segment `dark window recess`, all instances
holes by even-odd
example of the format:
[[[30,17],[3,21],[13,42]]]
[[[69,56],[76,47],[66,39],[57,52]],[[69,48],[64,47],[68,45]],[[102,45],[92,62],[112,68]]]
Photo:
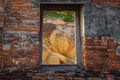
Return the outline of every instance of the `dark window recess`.
[[[2,43],[3,32],[3,28],[1,26],[0,28],[0,43]]]
[[[82,66],[82,48],[81,35],[80,20],[81,6],[79,5],[74,5],[68,4],[70,5],[54,5],[56,4],[48,5],[42,4],[40,8],[40,43],[40,69],[41,71],[48,70],[52,70],[59,71],[68,70],[72,71],[77,70],[81,70]]]

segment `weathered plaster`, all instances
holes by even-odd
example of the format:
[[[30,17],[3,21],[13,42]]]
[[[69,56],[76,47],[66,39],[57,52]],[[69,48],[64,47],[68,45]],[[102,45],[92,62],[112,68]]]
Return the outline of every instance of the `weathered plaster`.
[[[109,6],[101,6],[90,5],[86,6],[84,10],[85,20],[85,34],[92,36],[109,35],[113,37],[115,39],[120,41],[120,14],[119,16],[120,12],[120,8]]]

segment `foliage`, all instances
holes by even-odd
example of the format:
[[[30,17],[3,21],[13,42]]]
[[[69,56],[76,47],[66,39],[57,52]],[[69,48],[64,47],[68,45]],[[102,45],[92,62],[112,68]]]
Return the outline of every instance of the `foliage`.
[[[65,21],[66,22],[74,22],[74,15],[75,17],[74,11],[44,11],[44,13],[43,17],[46,18],[59,18]]]

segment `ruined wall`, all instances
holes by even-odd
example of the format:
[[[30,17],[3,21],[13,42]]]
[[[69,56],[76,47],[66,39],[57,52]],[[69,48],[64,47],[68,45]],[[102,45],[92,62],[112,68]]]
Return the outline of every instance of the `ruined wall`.
[[[39,59],[39,27],[40,29],[39,22],[39,11],[40,13],[39,8],[34,8],[34,7],[31,0],[20,0],[22,1],[16,0],[4,0],[4,2],[1,1],[1,4],[5,4],[1,7],[4,8],[4,13],[5,17],[0,17],[2,19],[5,21],[5,25],[3,26],[2,24],[3,20],[1,23],[1,27],[3,28],[3,32],[5,33],[2,34],[4,39],[3,38],[2,47],[3,51],[2,51],[1,55],[4,55],[3,56],[0,63],[2,63],[2,69],[10,71],[13,70],[21,70],[28,69],[32,70],[31,67],[38,67]]]
[[[2,40],[3,34],[2,36],[3,30],[3,4],[1,0],[0,3],[0,65],[2,65],[1,61],[2,53],[3,46],[2,45]],[[1,68],[0,71],[1,73]]]
[[[94,68],[105,69],[119,69],[120,64],[119,62],[120,58],[118,50],[120,45],[120,13],[120,8],[118,7],[111,6],[107,5],[87,5],[84,11],[85,19],[85,46],[84,44],[85,48],[84,53],[86,57],[85,58],[85,62],[87,67],[90,68],[92,69],[94,64]],[[90,67],[87,66],[92,66]],[[94,56],[91,56],[92,55]]]
[[[40,24],[39,26],[40,20],[40,7],[37,1],[38,0],[0,0],[0,68],[0,72],[10,72],[17,71],[34,72],[38,72],[39,58],[39,34]],[[84,6],[85,27],[85,34],[82,40],[83,42],[83,58],[84,66],[85,70],[98,70],[102,71],[107,70],[115,70],[119,71],[120,69],[120,4],[119,0],[93,0],[91,3]],[[86,74],[87,74],[88,77],[90,73],[88,74],[84,72],[80,74],[79,73],[75,74],[72,73],[68,74],[65,73],[62,77],[65,76],[67,77],[71,76],[80,75],[75,77],[79,77],[86,77],[81,75]],[[40,75],[36,75],[38,78],[38,76],[44,79],[47,78],[45,73],[44,75],[44,73]],[[60,73],[53,76],[57,76],[61,79],[62,79]],[[101,75],[108,74],[109,73],[105,73]],[[87,79],[92,80],[94,79],[89,78]],[[99,77],[98,80],[102,80]],[[95,74],[97,73],[93,73],[93,75]],[[30,74],[29,77],[31,77]]]

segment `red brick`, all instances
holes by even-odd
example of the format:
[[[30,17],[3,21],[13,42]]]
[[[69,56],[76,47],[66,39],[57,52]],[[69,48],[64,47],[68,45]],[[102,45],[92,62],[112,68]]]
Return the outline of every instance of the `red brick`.
[[[108,5],[120,7],[120,1],[118,0],[93,0],[92,4],[99,5],[106,5],[104,4]]]

